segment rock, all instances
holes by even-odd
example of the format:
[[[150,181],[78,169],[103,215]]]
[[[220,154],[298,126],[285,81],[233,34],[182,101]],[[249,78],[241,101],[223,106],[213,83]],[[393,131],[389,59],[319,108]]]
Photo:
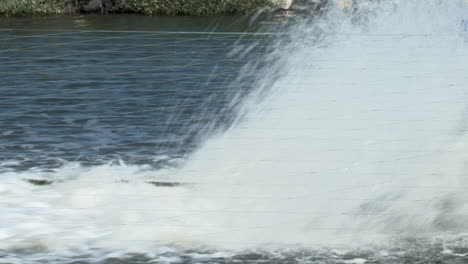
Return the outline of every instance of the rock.
[[[293,2],[293,0],[284,0],[282,4],[281,8],[286,10],[290,8]]]
[[[148,181],[145,183],[151,184],[157,187],[175,187],[183,185],[183,183],[177,182],[168,182],[152,181]]]
[[[111,11],[114,4],[114,0],[82,0],[81,3],[80,7],[80,11],[84,13],[94,13],[98,12],[103,13],[107,13]]]
[[[186,185],[185,183],[177,182],[156,181],[155,181],[146,181],[146,183],[150,184],[157,187],[176,187]],[[25,181],[31,184],[38,186],[45,186],[50,185],[54,183],[55,182],[51,180],[39,179],[22,179]],[[126,180],[119,181],[123,183],[127,183],[130,181]],[[62,181],[58,181],[59,183]]]
[[[80,7],[81,12],[89,13],[98,12],[102,12],[103,10],[103,5],[102,0],[88,0],[90,1],[85,1],[85,3],[82,3],[81,8]]]
[[[293,2],[293,0],[273,0],[274,5],[275,5],[284,10],[288,10],[291,6]]]
[[[40,179],[23,179],[26,181],[34,185],[41,186],[50,185],[54,182],[52,181]]]

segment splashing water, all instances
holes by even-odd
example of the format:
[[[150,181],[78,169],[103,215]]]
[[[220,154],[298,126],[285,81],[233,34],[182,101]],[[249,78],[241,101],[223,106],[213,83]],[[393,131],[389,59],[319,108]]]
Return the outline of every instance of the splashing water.
[[[323,17],[310,19],[307,15],[288,27],[287,33],[279,38],[273,56],[279,58],[259,72],[255,84],[259,88],[243,103],[237,123],[227,131],[210,137],[181,167],[156,171],[134,166],[98,166],[86,168],[71,163],[48,176],[63,181],[49,186],[35,186],[21,180],[30,177],[33,171],[4,173],[0,187],[1,201],[0,248],[5,252],[48,253],[77,256],[102,252],[101,256],[110,257],[125,253],[156,254],[173,250],[160,245],[178,245],[187,248],[208,248],[234,250],[258,248],[306,248],[377,245],[404,238],[453,239],[463,237],[468,221],[467,194],[467,128],[468,47],[459,25],[468,13],[468,4],[464,1],[401,1],[397,3],[386,1],[370,4],[364,1],[351,8],[331,4]],[[154,188],[149,181],[168,181],[182,184],[173,188]]]

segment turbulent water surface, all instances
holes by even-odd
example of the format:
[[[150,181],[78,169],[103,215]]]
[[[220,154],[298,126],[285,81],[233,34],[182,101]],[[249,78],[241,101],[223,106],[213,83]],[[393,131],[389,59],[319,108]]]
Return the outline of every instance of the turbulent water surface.
[[[270,16],[188,18],[184,17],[94,16],[0,18],[0,263],[444,263],[466,263],[468,259],[468,206],[468,153],[468,38],[467,33],[468,3],[462,0],[382,1],[339,1],[329,4],[320,14],[305,2],[291,11]]]

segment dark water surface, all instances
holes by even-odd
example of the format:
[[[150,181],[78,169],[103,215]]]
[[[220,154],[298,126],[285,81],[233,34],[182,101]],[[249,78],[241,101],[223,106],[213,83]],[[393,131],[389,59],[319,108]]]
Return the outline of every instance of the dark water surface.
[[[56,167],[67,161],[76,161],[85,164],[99,164],[119,159],[129,164],[151,164],[158,167],[161,160],[153,157],[164,155],[184,155],[196,146],[198,135],[203,127],[217,120],[224,125],[231,115],[227,104],[235,94],[250,89],[247,75],[235,86],[230,84],[238,77],[241,67],[249,60],[259,58],[267,52],[270,35],[230,34],[234,32],[265,32],[268,24],[265,17],[146,17],[129,15],[109,16],[91,16],[71,16],[0,19],[0,125],[0,161],[6,164],[1,168],[27,169],[33,167]]]

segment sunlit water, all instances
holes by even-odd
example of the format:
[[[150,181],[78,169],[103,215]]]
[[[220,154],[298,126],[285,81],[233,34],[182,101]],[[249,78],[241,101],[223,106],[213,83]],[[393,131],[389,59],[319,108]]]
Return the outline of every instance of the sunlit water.
[[[313,17],[305,10],[275,17],[219,18],[158,18],[129,17],[125,18],[74,17],[47,19],[3,19],[2,41],[1,136],[0,261],[6,263],[415,263],[464,263],[468,254],[465,232],[468,226],[466,148],[468,73],[468,42],[463,24],[468,8],[464,1],[402,1],[398,4],[388,2],[356,8],[331,6],[323,15]],[[247,34],[195,34],[199,32],[251,32]],[[166,31],[193,32],[175,34]]]

